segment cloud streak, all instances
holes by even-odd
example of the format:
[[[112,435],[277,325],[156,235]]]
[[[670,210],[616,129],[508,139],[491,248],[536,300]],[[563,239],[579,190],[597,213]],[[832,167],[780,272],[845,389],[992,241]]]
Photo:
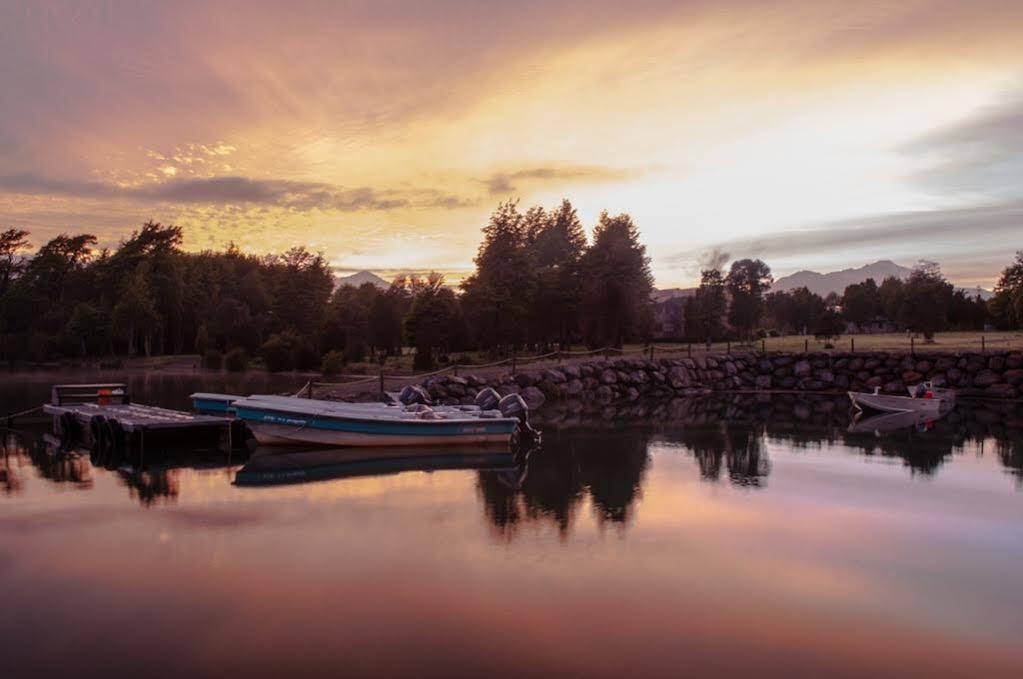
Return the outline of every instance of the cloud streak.
[[[31,195],[56,195],[84,198],[113,198],[181,204],[228,205],[269,205],[298,211],[327,210],[342,212],[367,211],[384,211],[402,208],[429,208],[454,209],[471,205],[472,201],[435,189],[378,189],[371,187],[346,188],[323,183],[273,179],[255,179],[237,176],[182,179],[138,186],[120,186],[112,183],[53,179],[26,173],[0,176],[0,191]]]
[[[599,166],[540,166],[504,172],[496,172],[481,180],[492,196],[504,195],[518,191],[518,183],[544,183],[548,184],[616,182],[635,178],[642,175],[642,171]]]

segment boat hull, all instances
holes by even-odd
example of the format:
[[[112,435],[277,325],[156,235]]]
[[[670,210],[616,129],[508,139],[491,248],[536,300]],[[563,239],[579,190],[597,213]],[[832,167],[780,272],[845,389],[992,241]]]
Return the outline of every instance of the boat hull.
[[[847,392],[854,406],[861,408],[880,412],[901,413],[906,412],[939,414],[951,406],[947,401],[937,398],[929,399],[880,394]]]
[[[367,409],[336,404],[321,405],[313,403],[309,407],[321,409],[311,412],[303,411],[308,402],[287,403],[248,399],[234,403],[237,417],[244,421],[260,445],[310,445],[340,447],[427,446],[459,444],[482,445],[508,445],[517,437],[519,424],[515,418],[453,417],[433,419],[419,419],[385,415],[380,408]]]
[[[425,432],[403,433],[389,433],[385,431],[361,432],[277,424],[245,420],[246,424],[260,445],[312,445],[358,447],[389,446],[435,446],[457,444],[490,445],[510,445],[515,431],[491,432],[471,432],[439,433]]]

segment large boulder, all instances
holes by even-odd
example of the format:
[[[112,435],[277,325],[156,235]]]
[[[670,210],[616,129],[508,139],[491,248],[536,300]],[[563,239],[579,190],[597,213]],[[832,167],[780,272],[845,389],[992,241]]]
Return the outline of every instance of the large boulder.
[[[526,373],[519,373],[514,376],[514,381],[519,387],[524,389],[535,384],[535,379],[530,375]]]
[[[978,388],[987,388],[1001,381],[1001,376],[991,370],[981,370],[973,379],[973,385]]]
[[[602,371],[600,375],[600,379],[601,383],[605,385],[610,385],[618,383],[618,377],[616,371],[609,368]]]
[[[541,380],[547,380],[555,384],[561,384],[567,381],[565,374],[559,370],[551,369],[546,369],[541,374]]]
[[[771,389],[772,385],[772,379],[771,375],[758,375],[755,380],[756,388],[764,390]]]
[[[566,383],[565,388],[566,394],[570,396],[578,396],[584,389],[584,385],[580,379],[572,379]]]
[[[902,373],[902,380],[907,384],[914,384],[918,383],[922,381],[925,376],[919,372],[912,370],[908,370]]]
[[[691,386],[691,380],[688,371],[684,368],[680,366],[674,366],[669,371],[667,377],[667,381],[670,386],[675,389],[682,389]]]
[[[544,393],[538,388],[534,386],[528,386],[523,388],[520,394],[529,409],[534,410],[542,406],[546,399]]]
[[[804,378],[808,377],[812,374],[813,368],[810,362],[805,360],[801,360],[796,363],[793,370],[794,374],[797,378]]]

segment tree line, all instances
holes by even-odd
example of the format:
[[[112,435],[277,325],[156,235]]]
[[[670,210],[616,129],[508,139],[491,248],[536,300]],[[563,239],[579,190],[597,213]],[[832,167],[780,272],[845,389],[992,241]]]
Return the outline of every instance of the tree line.
[[[907,330],[918,333],[929,339],[941,330],[981,330],[992,325],[1006,330],[1020,328],[1023,315],[1023,254],[1018,254],[1016,263],[1003,273],[992,300],[985,302],[978,294],[972,295],[951,285],[934,262],[921,261],[907,278],[888,277],[879,284],[873,279],[847,286],[842,294],[832,293],[822,296],[803,287],[792,290],[769,292],[773,280],[769,267],[760,260],[741,259],[733,262],[727,274],[717,269],[704,269],[697,292],[685,302],[686,338],[694,341],[749,340],[771,334],[800,334],[831,338],[847,332],[877,332]]]
[[[0,233],[0,362],[44,362],[62,358],[199,353],[212,364],[245,365],[249,357],[260,356],[271,370],[328,368],[334,371],[348,362],[382,358],[414,346],[415,366],[427,369],[448,352],[479,349],[498,355],[527,347],[540,348],[582,341],[595,345],[636,341],[649,335],[653,279],[638,231],[630,216],[601,213],[590,244],[575,210],[567,200],[551,212],[537,206],[521,212],[516,202],[502,203],[491,215],[475,260],[476,268],[457,291],[446,285],[442,275],[400,276],[383,291],[371,284],[335,288],[332,270],[323,256],[299,246],[279,255],[246,255],[233,245],[222,251],[184,252],[181,227],[148,221],[114,249],[99,249],[94,234],[58,235],[30,255],[29,232],[14,228]]]
[[[335,287],[332,271],[324,256],[301,247],[263,257],[245,253],[232,245],[221,251],[185,252],[180,227],[148,221],[113,249],[98,248],[94,234],[58,235],[30,254],[29,233],[16,228],[0,232],[0,362],[48,362],[59,358],[199,353],[214,366],[225,360],[237,368],[258,355],[270,369],[340,369],[345,363],[384,358],[413,346],[416,368],[429,368],[450,352],[480,351],[497,359],[520,350],[546,350],[580,343],[592,347],[647,341],[657,336],[650,260],[630,215],[601,213],[589,239],[573,205],[566,200],[552,210],[536,206],[522,210],[515,200],[498,205],[483,228],[474,270],[456,291],[438,274],[397,277],[386,290],[372,285]],[[682,301],[684,320],[679,338],[691,341],[749,340],[771,332],[835,336],[852,324],[863,328],[880,323],[929,335],[945,329],[1023,328],[1023,251],[1003,273],[989,303],[955,289],[934,264],[924,262],[906,279],[867,280],[824,298],[805,289],[773,293],[770,267],[758,259],[737,259],[728,270],[706,269],[696,293]]]

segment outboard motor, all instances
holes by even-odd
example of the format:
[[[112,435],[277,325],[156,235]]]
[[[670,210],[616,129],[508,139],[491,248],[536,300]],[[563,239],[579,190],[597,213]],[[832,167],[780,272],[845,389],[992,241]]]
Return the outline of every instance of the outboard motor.
[[[430,405],[431,399],[427,391],[418,385],[407,385],[399,392],[399,399],[401,403],[405,405],[420,404],[425,404]]]
[[[486,387],[479,391],[475,398],[475,404],[482,410],[491,410],[498,409],[501,398],[499,394],[492,387]]]
[[[523,424],[528,425],[528,408],[525,402],[519,394],[509,394],[502,398],[498,403],[498,408],[504,417],[515,417]]]
[[[522,397],[517,394],[509,394],[501,399],[498,404],[498,408],[504,417],[516,417],[520,423],[517,439],[518,445],[532,446],[538,444],[540,439],[540,432],[534,429],[529,423],[528,408]]]

